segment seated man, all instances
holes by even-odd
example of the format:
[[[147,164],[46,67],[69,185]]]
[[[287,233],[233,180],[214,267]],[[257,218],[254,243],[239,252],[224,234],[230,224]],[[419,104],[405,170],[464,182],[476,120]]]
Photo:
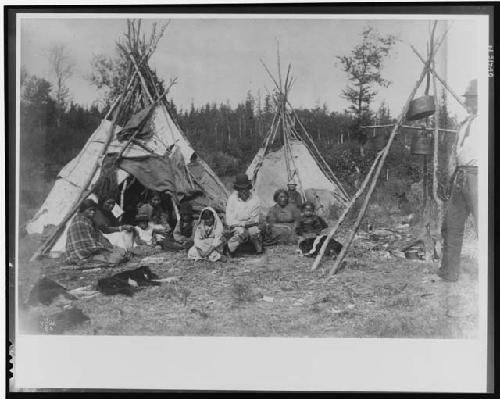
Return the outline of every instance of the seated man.
[[[115,247],[105,238],[100,230],[96,228],[93,218],[95,214],[97,206],[96,202],[91,199],[85,199],[81,204],[78,212],[72,220],[67,232],[66,245],[66,259],[68,263],[75,264],[81,264],[87,262],[95,262],[107,264],[112,266],[120,263],[125,260],[126,251],[121,248]]]
[[[237,248],[243,243],[249,241],[252,243],[257,253],[263,253],[262,236],[259,226],[260,222],[260,201],[256,194],[251,192],[252,185],[247,176],[243,174],[236,177],[234,185],[235,190],[229,197],[227,201],[226,212],[226,222],[230,230],[230,237],[228,241],[227,246],[229,256],[233,256]]]

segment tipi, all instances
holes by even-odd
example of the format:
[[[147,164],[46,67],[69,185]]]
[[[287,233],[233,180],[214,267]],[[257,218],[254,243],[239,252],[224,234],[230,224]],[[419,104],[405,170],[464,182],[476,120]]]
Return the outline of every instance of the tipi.
[[[311,201],[316,205],[317,213],[326,218],[334,217],[334,208],[341,208],[345,206],[348,200],[348,195],[335,175],[320,153],[288,100],[288,96],[294,80],[290,75],[291,65],[289,65],[284,82],[282,82],[280,71],[276,80],[263,62],[265,69],[275,84],[275,88],[273,97],[276,111],[270,128],[260,149],[247,169],[247,176],[252,180],[254,189],[263,204],[263,211],[266,212],[273,204],[273,192],[279,188],[286,188],[288,182],[297,183],[297,189],[304,199]],[[278,149],[274,148],[273,143],[281,144]],[[279,55],[278,56],[278,70],[280,70]]]
[[[27,234],[46,233],[48,237],[33,257],[52,252],[59,253],[64,251],[68,222],[75,213],[81,201],[96,192],[100,181],[113,182],[118,190],[122,209],[124,199],[131,184],[140,184],[147,189],[169,193],[178,219],[177,204],[184,197],[196,198],[192,202],[200,208],[208,204],[220,212],[224,211],[228,193],[224,185],[206,163],[199,158],[186,137],[170,116],[166,106],[165,98],[168,88],[161,92],[162,86],[148,65],[148,61],[154,51],[168,24],[157,31],[155,24],[149,41],[140,33],[141,23],[129,20],[125,44],[117,44],[120,51],[129,58],[129,75],[126,87],[97,129],[91,136],[79,154],[60,171],[53,187],[42,206],[26,226]]]

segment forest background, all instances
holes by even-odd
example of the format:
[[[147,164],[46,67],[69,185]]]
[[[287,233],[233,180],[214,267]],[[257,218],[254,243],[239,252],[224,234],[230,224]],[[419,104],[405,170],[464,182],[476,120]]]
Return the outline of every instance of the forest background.
[[[112,102],[123,88],[127,63],[117,55],[95,55],[90,62],[92,72],[88,78],[89,84],[106,89],[105,107],[95,105],[87,107],[74,103],[66,83],[72,73],[72,61],[67,48],[55,44],[47,54],[53,73],[52,81],[28,73],[25,69],[21,68],[20,129],[20,155],[21,203],[25,209],[33,210],[39,207],[51,188],[58,173],[65,164],[75,157],[102,120]],[[384,143],[390,129],[366,129],[362,126],[389,125],[396,121],[384,102],[376,109],[371,105],[379,87],[393,84],[382,76],[384,61],[396,40],[395,36],[383,36],[367,25],[361,34],[359,42],[350,53],[337,56],[339,66],[345,72],[346,86],[339,95],[347,99],[350,105],[346,109],[330,110],[326,104],[296,109],[296,113],[326,160],[349,193],[353,193],[368,170],[376,154]],[[191,104],[190,109],[179,109],[171,96],[166,103],[171,116],[184,132],[195,149],[224,181],[229,181],[235,174],[244,172],[263,142],[273,120],[275,109],[272,93],[253,93],[250,89],[236,106],[225,103],[208,103],[201,107]],[[417,133],[415,129],[402,129],[394,142],[384,167],[377,193],[382,202],[393,202],[419,185],[423,178],[422,156],[411,154],[411,143]],[[452,134],[441,134],[440,139],[439,193],[443,196],[448,176],[447,157],[454,138]],[[446,97],[441,97],[440,128],[455,129],[457,125],[456,117],[450,116],[446,107]],[[415,203],[421,202],[421,191],[417,188]],[[432,185],[432,168],[428,167],[429,181]],[[166,82],[159,78],[160,85],[167,86]],[[432,127],[432,117],[426,125]],[[433,157],[427,157],[430,166]],[[415,126],[423,125],[420,120]]]

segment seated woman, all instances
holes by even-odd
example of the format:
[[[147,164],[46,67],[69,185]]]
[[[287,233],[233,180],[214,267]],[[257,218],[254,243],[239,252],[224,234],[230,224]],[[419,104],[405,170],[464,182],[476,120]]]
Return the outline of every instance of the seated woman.
[[[105,198],[99,198],[97,207],[94,218],[95,225],[113,245],[126,249],[130,248],[132,244],[132,226],[124,224],[121,224],[117,217],[113,213],[112,211],[116,203],[114,199],[110,197]]]
[[[221,220],[213,208],[207,207],[202,210],[194,234],[194,245],[188,250],[188,258],[194,260],[208,259],[213,262],[220,260],[224,262],[225,258],[222,254],[224,240],[223,238],[224,228]]]
[[[273,243],[287,244],[296,242],[296,238],[294,229],[296,221],[300,218],[300,212],[296,205],[289,203],[289,199],[288,192],[283,189],[279,189],[274,193],[273,198],[276,203],[274,206],[269,209],[266,219],[267,225],[267,241]]]
[[[327,235],[326,229],[328,228],[328,225],[323,218],[315,214],[315,207],[313,203],[307,200],[302,207],[302,214],[297,221],[295,231],[299,237],[298,246],[303,255],[309,256],[313,256],[317,255]],[[331,239],[327,248],[326,254],[334,253],[338,254],[342,248],[341,244],[333,239]]]
[[[96,213],[97,205],[92,199],[85,199],[81,204],[78,212],[72,220],[67,232],[66,245],[66,261],[71,264],[81,264],[87,262],[93,262],[106,264],[112,266],[116,265],[126,260],[126,250],[113,246],[96,227],[93,219]]]
[[[179,209],[180,219],[176,225],[173,231],[172,238],[172,243],[173,249],[183,249],[188,248],[193,245],[194,239],[194,230],[193,226],[194,222],[193,213],[193,208],[189,202],[184,202],[180,204]]]

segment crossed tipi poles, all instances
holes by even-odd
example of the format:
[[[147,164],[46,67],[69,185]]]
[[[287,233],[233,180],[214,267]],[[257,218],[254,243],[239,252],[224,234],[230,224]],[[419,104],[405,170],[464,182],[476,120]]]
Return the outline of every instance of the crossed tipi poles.
[[[290,140],[300,140],[305,146],[320,169],[331,183],[340,190],[333,193],[341,203],[346,203],[349,197],[342,185],[316,146],[313,140],[300,120],[289,100],[289,93],[296,79],[290,75],[291,69],[291,64],[288,64],[287,70],[284,81],[282,77],[281,64],[278,42],[277,47],[277,77],[275,77],[265,63],[261,60],[262,65],[274,84],[274,95],[272,97],[276,110],[269,130],[263,143],[264,153],[264,157],[268,152],[270,147],[277,137],[281,135],[283,142],[283,149],[288,180],[289,181],[296,179],[301,193],[303,197],[305,196],[300,176],[300,172],[295,163]],[[249,176],[254,182],[262,165],[263,158],[253,171],[253,176]]]
[[[434,103],[436,112],[434,114],[434,173],[436,173],[437,151],[439,124],[439,109],[438,96],[436,95],[437,87],[436,80],[438,80],[447,91],[466,109],[465,105],[446,83],[438,74],[435,69],[435,56],[450,29],[447,29],[438,40],[434,40],[437,21],[434,22],[430,36],[429,54],[426,60],[421,56],[414,46],[410,44],[413,51],[424,65],[415,85],[409,95],[395,124],[389,137],[386,145],[377,155],[371,167],[359,189],[351,199],[341,215],[329,232],[310,270],[315,270],[320,263],[329,242],[336,233],[357,200],[364,194],[364,200],[353,226],[348,233],[347,239],[341,251],[327,273],[328,278],[332,277],[338,270],[350,247],[362,220],[381,171],[394,139],[399,129],[405,120],[409,108],[410,102],[414,99],[416,92],[421,85],[426,75],[432,74],[434,78],[433,86],[434,92]],[[436,179],[434,179],[434,197],[437,201],[436,186]]]

